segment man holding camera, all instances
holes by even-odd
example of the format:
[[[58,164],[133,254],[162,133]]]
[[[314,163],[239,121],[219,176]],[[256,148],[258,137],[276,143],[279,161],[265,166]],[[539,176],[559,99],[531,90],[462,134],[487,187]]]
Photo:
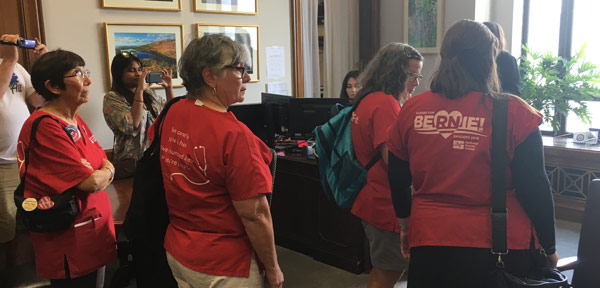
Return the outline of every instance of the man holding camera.
[[[17,160],[17,141],[22,125],[30,114],[27,104],[33,107],[38,107],[44,104],[44,99],[35,92],[30,80],[30,74],[18,63],[18,50],[16,45],[20,35],[12,34],[2,34],[0,38],[0,155],[0,273],[6,269],[10,241],[15,237],[16,227],[16,207],[13,199],[14,191],[20,182],[19,172]],[[35,39],[36,44],[32,52],[39,56],[47,51],[46,46]]]

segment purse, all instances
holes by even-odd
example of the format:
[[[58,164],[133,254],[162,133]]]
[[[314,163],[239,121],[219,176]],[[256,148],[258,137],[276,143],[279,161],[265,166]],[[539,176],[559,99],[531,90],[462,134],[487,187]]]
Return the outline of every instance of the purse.
[[[35,135],[40,121],[44,118],[50,118],[57,122],[59,121],[48,115],[43,115],[34,120],[31,130],[30,143],[29,147],[24,152],[24,158],[25,171],[20,183],[14,192],[14,200],[19,213],[22,217],[25,226],[32,232],[54,232],[64,230],[70,227],[79,211],[79,209],[75,194],[76,188],[71,188],[58,195],[48,196],[44,196],[40,198],[24,198],[24,189],[29,159],[29,152],[33,143],[37,142]]]
[[[125,178],[128,178],[133,176],[136,170],[137,162],[137,158],[126,158],[114,163],[115,171],[114,179],[117,180]]]
[[[491,154],[492,172],[492,211],[491,215],[492,225],[492,247],[491,252],[498,256],[496,267],[491,276],[487,285],[488,288],[525,288],[529,287],[544,288],[566,288],[571,287],[566,276],[556,269],[551,266],[543,249],[535,249],[533,234],[531,240],[530,253],[534,267],[526,277],[516,277],[505,270],[502,255],[508,254],[507,243],[507,216],[505,183],[506,169],[506,127],[508,107],[508,99],[494,99],[492,122],[492,150]]]

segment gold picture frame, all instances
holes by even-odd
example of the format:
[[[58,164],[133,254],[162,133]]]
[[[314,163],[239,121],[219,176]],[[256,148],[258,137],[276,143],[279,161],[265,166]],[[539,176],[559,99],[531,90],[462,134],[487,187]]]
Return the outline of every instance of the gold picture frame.
[[[194,11],[198,12],[217,13],[239,14],[243,14],[256,15],[258,12],[258,0],[194,0]]]
[[[125,23],[116,23],[104,22],[104,28],[106,35],[106,46],[109,87],[111,86],[112,80],[110,65],[114,56],[118,53],[125,51],[136,51],[145,68],[148,67],[154,72],[158,72],[163,68],[173,69],[173,87],[183,87],[181,78],[178,74],[177,63],[183,52],[183,24]],[[159,88],[159,85],[154,85],[150,88]]]
[[[132,9],[139,10],[150,10],[173,11],[181,11],[181,0],[154,0],[150,1],[146,0],[102,0],[102,8]]]
[[[444,19],[443,15],[444,11],[444,0],[404,0],[403,16],[404,20],[403,31],[403,42],[412,46],[423,54],[432,54],[439,53],[444,31]]]
[[[233,40],[243,45],[246,47],[251,61],[246,65],[248,73],[251,78],[251,82],[257,82],[260,80],[259,53],[259,25],[246,25],[224,24],[197,24],[197,37],[199,38],[207,34],[225,34]]]

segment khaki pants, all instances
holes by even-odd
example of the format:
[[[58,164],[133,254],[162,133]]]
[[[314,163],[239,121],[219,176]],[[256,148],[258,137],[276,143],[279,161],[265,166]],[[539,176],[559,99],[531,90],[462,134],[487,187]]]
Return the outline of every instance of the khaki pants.
[[[260,273],[254,255],[252,256],[249,278],[241,277],[219,276],[201,273],[190,269],[181,264],[166,251],[167,260],[179,288],[252,288],[256,287],[260,288],[264,288],[264,279]]]
[[[10,241],[15,237],[16,225],[16,212],[17,210],[14,201],[14,191],[20,182],[18,167],[17,163],[10,164],[0,164],[0,243],[5,243]]]

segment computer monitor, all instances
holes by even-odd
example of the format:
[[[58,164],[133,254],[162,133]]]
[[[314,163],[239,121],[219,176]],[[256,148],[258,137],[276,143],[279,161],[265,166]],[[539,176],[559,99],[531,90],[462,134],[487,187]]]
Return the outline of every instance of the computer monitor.
[[[306,139],[311,138],[313,133],[314,128],[327,122],[332,116],[332,108],[338,103],[348,107],[350,103],[349,99],[333,98],[290,98],[289,117],[289,129],[294,138]]]
[[[262,103],[265,107],[265,114],[267,122],[267,128],[272,136],[276,134],[281,135],[287,135],[288,131],[289,119],[289,105],[290,101],[294,97],[289,96],[273,94],[269,93],[262,93],[261,96]]]
[[[265,110],[265,106],[261,104],[244,104],[240,105],[231,105],[228,110],[233,113],[238,120],[246,125],[252,132],[255,135],[268,145],[274,141],[272,133],[268,133],[267,120]]]

